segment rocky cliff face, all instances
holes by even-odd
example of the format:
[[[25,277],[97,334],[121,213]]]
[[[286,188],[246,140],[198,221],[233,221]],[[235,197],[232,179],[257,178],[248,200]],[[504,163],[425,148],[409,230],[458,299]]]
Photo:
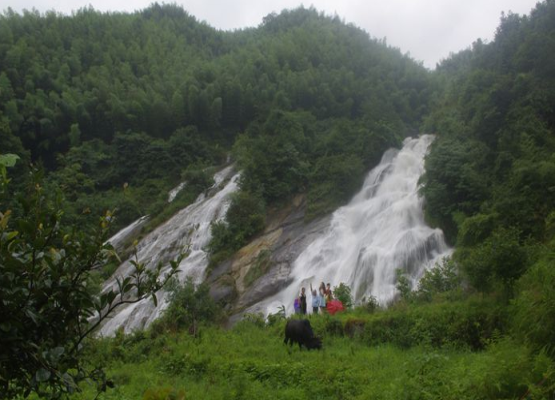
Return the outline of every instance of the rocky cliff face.
[[[304,196],[300,195],[293,199],[289,207],[270,213],[267,222],[267,227],[264,234],[244,247],[230,260],[218,266],[207,276],[207,281],[211,286],[211,294],[215,299],[224,303],[231,314],[236,316],[233,320],[247,308],[280,291],[290,283],[290,274],[293,262],[304,249],[329,223],[329,216],[306,223],[304,219],[306,205]]]

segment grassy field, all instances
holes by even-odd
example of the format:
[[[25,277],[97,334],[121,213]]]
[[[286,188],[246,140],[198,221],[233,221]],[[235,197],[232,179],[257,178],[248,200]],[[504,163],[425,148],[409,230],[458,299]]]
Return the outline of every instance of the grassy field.
[[[186,332],[162,332],[149,331],[97,341],[90,348],[88,357],[93,364],[104,365],[115,387],[100,395],[98,399],[296,399],[494,399],[553,398],[554,365],[552,359],[540,353],[534,353],[499,331],[503,318],[486,314],[495,312],[486,301],[467,301],[448,305],[436,304],[368,313],[361,311],[345,313],[338,317],[318,316],[311,319],[315,332],[323,338],[323,350],[299,350],[298,346],[288,347],[283,342],[284,320],[269,327],[256,318],[242,322],[228,330],[214,326],[201,327],[196,338]],[[94,398],[96,387],[85,385],[76,399]],[[481,342],[477,344],[474,337],[465,330],[481,334]]]

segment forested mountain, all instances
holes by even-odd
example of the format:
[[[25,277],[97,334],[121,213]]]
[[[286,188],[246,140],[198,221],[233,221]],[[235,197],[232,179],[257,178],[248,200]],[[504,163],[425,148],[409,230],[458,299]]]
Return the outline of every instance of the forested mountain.
[[[459,263],[470,272],[475,287],[490,288],[498,280],[508,283],[519,277],[539,257],[538,248],[553,240],[553,228],[555,204],[555,62],[551,55],[555,50],[555,2],[549,1],[537,5],[530,16],[504,15],[492,43],[487,44],[477,41],[471,48],[452,57],[439,65],[435,78],[442,82],[442,88],[424,125],[426,129],[438,132],[438,138],[427,161],[424,193],[428,202],[428,213],[447,233],[457,248]]]
[[[443,61],[434,74],[441,90],[436,94],[423,128],[439,133],[427,159],[423,192],[427,201],[427,212],[431,220],[443,228],[456,248],[454,259],[471,287],[483,293],[495,293],[511,303],[513,333],[535,347],[553,352],[555,316],[553,306],[555,231],[555,64],[552,55],[555,51],[555,1],[546,1],[538,4],[529,16],[503,15],[493,42],[488,44],[478,41],[470,48]]]
[[[553,22],[555,18],[555,8],[552,2],[539,4],[530,16],[504,15],[493,42],[487,45],[478,40],[469,50],[462,52],[443,62],[437,69],[436,78],[444,83],[442,92],[432,109],[425,128],[440,133],[433,155],[429,160],[426,196],[429,202],[431,215],[446,228],[453,238],[457,230],[456,225],[465,232],[474,224],[486,224],[486,219],[497,224],[519,226],[525,236],[531,235],[539,240],[544,239],[546,233],[545,220],[554,207],[552,192],[555,187],[554,160],[552,156],[555,148],[555,62],[550,55],[555,49],[553,34]],[[482,222],[476,218],[463,224],[463,218],[481,214]]]
[[[284,323],[279,312],[265,319],[252,315],[231,334],[207,327],[211,340],[202,341],[197,323],[213,324],[219,315],[205,285],[177,288],[168,313],[149,331],[89,346],[88,361],[116,369],[121,387],[133,381],[124,397],[148,396],[147,385],[156,380],[204,394],[209,387],[215,398],[276,396],[300,398],[552,398],[555,391],[555,268],[555,0],[544,0],[527,16],[504,14],[492,43],[478,42],[441,62],[433,72],[354,26],[304,7],[266,16],[259,27],[224,33],[198,21],[176,5],[155,5],[134,14],[103,13],[87,8],[72,15],[4,12],[0,19],[0,246],[2,315],[18,315],[0,326],[0,387],[12,394],[73,391],[83,376],[81,345],[90,332],[88,316],[107,308],[117,297],[98,296],[98,265],[110,265],[103,235],[91,236],[87,228],[99,222],[104,235],[145,214],[151,214],[151,229],[212,185],[211,172],[232,159],[243,174],[225,221],[212,225],[211,266],[218,265],[263,231],[269,211],[279,210],[299,193],[306,201],[305,220],[325,215],[348,201],[384,151],[411,134],[436,134],[421,181],[428,223],[441,228],[454,248],[453,258],[427,272],[414,291],[405,276],[398,274],[399,301],[385,311],[370,299],[343,317],[315,316],[314,324],[340,365],[335,372],[317,356],[285,356],[274,339]],[[142,264],[136,260],[137,282],[120,284],[120,292],[151,296],[161,287],[153,277],[144,278]],[[355,347],[380,346],[375,369],[369,370],[367,358],[357,360]],[[383,362],[393,354],[404,370],[384,377]],[[189,183],[172,204],[167,201],[167,191],[183,180]],[[303,380],[304,373],[315,365],[319,375]],[[128,367],[142,362],[149,375]],[[256,356],[239,352],[253,343]],[[159,389],[160,398],[182,394]],[[105,375],[91,377],[108,387]],[[185,344],[180,349],[174,336],[180,334]],[[388,381],[401,373],[406,381]],[[350,289],[339,286],[350,302]],[[324,377],[326,382],[315,388],[314,381]]]
[[[415,130],[426,110],[430,94],[429,73],[420,65],[357,28],[304,7],[267,16],[258,28],[232,32],[221,32],[199,22],[178,6],[157,4],[134,14],[105,14],[85,8],[70,16],[25,12],[21,15],[8,11],[0,19],[0,79],[2,135],[3,151],[25,155],[21,167],[30,161],[41,163],[50,173],[50,181],[64,187],[76,215],[88,207],[98,214],[103,208],[119,208],[119,227],[144,213],[159,213],[167,199],[160,194],[179,181],[184,170],[195,170],[221,163],[240,133],[245,133],[237,147],[245,172],[245,190],[259,193],[266,202],[285,200],[291,194],[309,189],[313,211],[326,213],[348,198],[360,183],[363,172],[373,165],[386,147],[396,143],[405,133]],[[129,186],[124,192],[121,188],[126,182]]]

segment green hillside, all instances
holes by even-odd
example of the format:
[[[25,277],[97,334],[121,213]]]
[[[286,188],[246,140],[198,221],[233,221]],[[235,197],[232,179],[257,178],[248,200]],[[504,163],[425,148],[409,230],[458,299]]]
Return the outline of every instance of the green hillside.
[[[504,14],[491,44],[480,41],[441,62],[433,72],[360,29],[312,9],[301,8],[267,16],[257,28],[223,33],[199,22],[176,5],[155,5],[134,14],[104,13],[84,8],[71,16],[5,11],[0,20],[0,314],[8,319],[0,323],[0,398],[17,398],[29,391],[48,399],[52,391],[76,398],[93,398],[99,388],[104,399],[256,398],[550,399],[555,391],[555,0],[544,0],[527,16]],[[225,223],[215,224],[210,249],[213,265],[225,260],[264,229],[267,211],[282,208],[299,193],[307,198],[306,220],[327,214],[348,201],[386,149],[419,132],[436,133],[421,185],[429,224],[442,228],[455,250],[452,260],[426,273],[417,290],[411,292],[404,276],[399,276],[400,299],[387,310],[378,310],[372,301],[337,317],[315,317],[312,324],[325,345],[322,351],[287,350],[282,343],[284,323],[279,313],[267,320],[252,315],[229,331],[221,327],[225,320],[219,305],[211,303],[205,286],[177,288],[172,305],[162,320],[148,331],[104,340],[89,339],[87,316],[119,299],[97,295],[100,283],[117,264],[104,238],[142,215],[151,214],[150,229],[192,201],[212,183],[211,173],[231,156],[242,171],[241,191],[235,196]],[[119,291],[149,297],[159,286],[154,276],[145,276],[137,259],[137,280],[122,282]],[[185,179],[190,182],[173,203],[167,203],[167,191]],[[73,394],[78,382],[84,394]]]
[[[238,156],[245,170],[245,191],[261,193],[264,202],[284,201],[294,194],[308,189],[314,214],[329,211],[348,199],[360,183],[364,172],[376,163],[384,150],[418,127],[430,98],[429,73],[407,57],[360,30],[312,10],[302,8],[266,17],[259,28],[223,33],[201,23],[177,6],[156,5],[135,14],[105,14],[86,8],[71,16],[6,12],[0,19],[0,70],[2,141],[9,144],[3,151],[23,154],[22,168],[29,160],[51,171],[50,182],[64,188],[74,215],[89,207],[96,215],[107,208],[119,208],[117,229],[142,215],[160,213],[166,202],[164,192],[178,183],[186,172],[222,163],[241,133]],[[259,151],[273,156],[261,161]],[[321,165],[338,165],[324,172]],[[126,183],[130,184],[124,195],[121,187]],[[248,155],[239,150],[246,146]]]

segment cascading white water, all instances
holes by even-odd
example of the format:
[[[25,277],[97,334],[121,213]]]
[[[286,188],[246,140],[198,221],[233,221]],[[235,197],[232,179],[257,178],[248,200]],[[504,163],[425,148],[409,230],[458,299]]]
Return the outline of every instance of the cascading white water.
[[[321,282],[330,282],[332,287],[342,282],[350,286],[355,302],[371,294],[382,304],[388,303],[397,295],[396,284],[396,270],[401,269],[407,272],[414,286],[425,270],[452,252],[446,244],[441,230],[428,227],[424,222],[422,197],[418,193],[418,181],[424,170],[424,157],[433,139],[432,135],[424,135],[419,138],[406,138],[401,150],[390,149],[384,155],[379,165],[368,174],[362,189],[349,204],[338,209],[333,215],[329,227],[312,242],[296,259],[291,270],[291,282],[284,290],[252,307],[250,311],[274,312],[283,304],[290,313],[294,299],[302,287],[306,287],[308,294],[310,284],[317,288]]]
[[[182,210],[139,242],[137,246],[137,256],[139,261],[146,264],[148,268],[154,268],[160,261],[164,266],[162,274],[166,273],[169,269],[169,261],[175,259],[179,253],[189,246],[189,256],[180,263],[178,278],[182,283],[187,277],[192,277],[195,283],[203,281],[208,262],[207,255],[203,249],[209,242],[211,237],[210,227],[212,222],[220,220],[224,217],[229,205],[230,194],[238,189],[237,182],[240,174],[235,174],[224,187],[209,198],[202,193],[194,203]],[[134,304],[120,306],[112,317],[101,328],[99,334],[103,336],[113,335],[121,326],[127,332],[146,327],[157,318],[167,305],[165,292],[161,290],[158,294],[158,307],[155,307],[153,301],[149,298]],[[116,278],[128,276],[135,269],[128,260],[122,264],[105,284],[105,289],[117,287]],[[214,175],[215,184],[212,188],[217,189],[233,172],[233,167],[228,167]]]
[[[178,185],[168,193],[168,202],[171,203],[177,196],[185,186],[186,184],[186,182],[182,182]]]
[[[123,243],[124,243],[138,231],[148,220],[148,215],[139,218],[135,221],[126,227],[122,229],[110,238],[107,241],[116,249],[121,247]]]

